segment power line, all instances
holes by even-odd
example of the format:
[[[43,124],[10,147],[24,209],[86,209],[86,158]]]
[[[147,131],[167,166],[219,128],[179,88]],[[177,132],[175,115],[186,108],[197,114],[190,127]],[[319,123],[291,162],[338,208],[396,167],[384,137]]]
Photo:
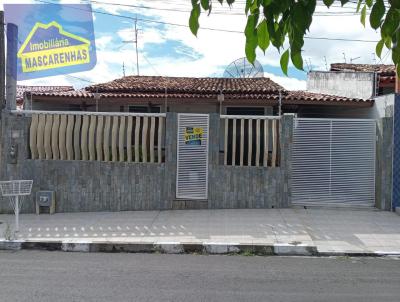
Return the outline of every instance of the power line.
[[[376,43],[380,41],[376,40],[371,40],[355,39],[337,38],[317,37],[305,36],[304,39],[325,40],[333,41],[352,42],[357,42]],[[189,28],[188,25],[169,22],[161,21],[154,20],[141,18],[137,18],[137,20],[146,23],[151,23],[167,25]],[[230,33],[244,34],[243,31],[224,29],[215,28],[209,27],[201,27],[201,29],[205,30],[221,32]],[[89,11],[99,14],[112,16],[132,20],[136,20],[136,18],[129,16],[110,13],[93,10]],[[34,0],[34,1],[43,3],[47,4],[58,5],[58,3],[50,2],[43,0]],[[73,9],[84,11],[88,11],[90,10],[82,9],[78,7],[69,6],[68,8]]]
[[[103,4],[103,5],[112,6],[126,7],[142,9],[153,10],[164,11],[168,11],[182,13],[189,13],[192,11],[190,10],[184,10],[173,8],[149,7],[151,6],[135,5],[131,4],[113,3],[93,0],[89,1],[90,0],[86,0],[86,3]],[[351,16],[355,15],[359,15],[361,13],[357,13],[354,11],[344,11],[340,12],[317,12],[313,14],[319,16],[337,15],[337,16],[341,15],[346,16],[348,13]],[[213,14],[229,16],[244,16],[247,15],[243,12],[227,12],[217,11],[213,10],[212,13]],[[324,15],[319,15],[322,14]]]

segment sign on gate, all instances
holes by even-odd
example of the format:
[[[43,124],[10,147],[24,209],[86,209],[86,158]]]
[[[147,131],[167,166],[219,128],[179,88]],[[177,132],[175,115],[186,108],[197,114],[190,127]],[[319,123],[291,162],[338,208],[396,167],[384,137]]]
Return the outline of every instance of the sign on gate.
[[[184,136],[185,144],[188,145],[201,145],[202,137],[204,132],[203,128],[199,127],[186,127],[185,129]]]

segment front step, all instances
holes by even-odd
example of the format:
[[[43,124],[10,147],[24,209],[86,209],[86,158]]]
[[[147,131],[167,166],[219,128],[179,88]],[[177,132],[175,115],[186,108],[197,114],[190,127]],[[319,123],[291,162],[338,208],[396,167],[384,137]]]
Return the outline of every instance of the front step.
[[[208,209],[208,200],[173,200],[172,205],[172,209],[175,210],[194,209]]]

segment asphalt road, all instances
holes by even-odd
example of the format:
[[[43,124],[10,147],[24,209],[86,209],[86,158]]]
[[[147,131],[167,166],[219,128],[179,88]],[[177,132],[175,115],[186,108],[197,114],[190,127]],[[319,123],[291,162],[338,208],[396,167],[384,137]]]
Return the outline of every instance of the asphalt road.
[[[96,254],[28,251],[4,252],[0,253],[0,301],[172,301],[344,301],[400,301],[400,259],[345,258],[261,257],[140,254]]]

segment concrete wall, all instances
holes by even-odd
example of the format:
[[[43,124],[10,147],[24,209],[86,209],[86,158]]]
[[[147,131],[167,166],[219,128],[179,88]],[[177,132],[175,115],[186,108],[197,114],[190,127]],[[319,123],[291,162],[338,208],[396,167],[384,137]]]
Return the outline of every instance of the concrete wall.
[[[390,94],[381,96],[374,98],[375,102],[374,101],[373,114],[373,118],[393,117],[394,110],[395,94]]]
[[[365,99],[371,98],[374,94],[375,77],[374,73],[360,72],[334,72],[312,71],[308,73],[307,86],[307,90],[311,92],[321,93],[341,96]]]
[[[30,117],[17,116],[2,112],[1,133],[0,176],[2,180],[17,179],[33,179],[34,183],[31,196],[26,198],[22,212],[34,213],[34,196],[38,190],[54,190],[56,194],[56,212],[102,211],[145,210],[184,208],[257,208],[288,207],[290,199],[290,162],[292,130],[292,117],[284,117],[280,129],[281,134],[280,145],[281,151],[280,158],[281,166],[276,168],[240,167],[225,167],[220,161],[220,153],[219,142],[222,135],[219,114],[212,114],[210,120],[209,167],[209,198],[207,202],[180,200],[175,199],[176,184],[177,114],[168,112],[166,122],[166,140],[165,163],[158,164],[101,162],[92,161],[30,160],[28,148]],[[3,198],[0,204],[0,212],[10,212],[10,207],[7,200]],[[10,146],[16,146],[18,150],[16,159],[9,155]]]

